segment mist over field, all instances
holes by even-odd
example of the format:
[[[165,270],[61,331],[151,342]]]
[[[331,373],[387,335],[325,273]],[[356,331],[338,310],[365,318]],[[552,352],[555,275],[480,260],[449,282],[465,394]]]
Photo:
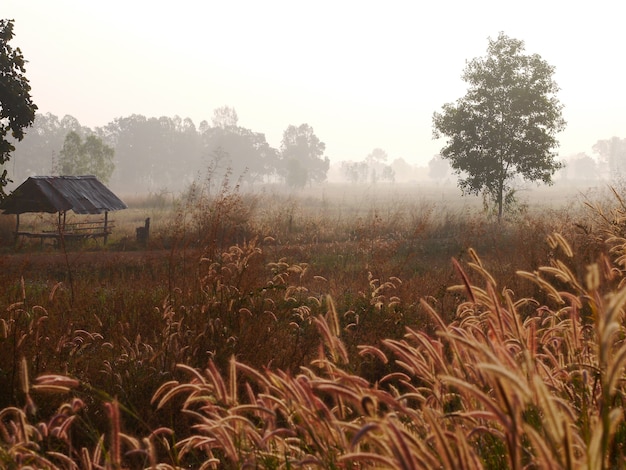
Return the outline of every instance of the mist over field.
[[[370,153],[351,160],[329,159],[325,154],[323,136],[318,136],[313,128],[307,125],[289,127],[296,135],[312,141],[318,148],[306,146],[300,150],[301,167],[285,168],[285,147],[274,148],[268,144],[263,133],[239,127],[235,109],[224,107],[215,111],[212,122],[202,121],[197,127],[192,120],[173,117],[150,118],[138,115],[118,119],[94,130],[83,125],[73,116],[58,117],[51,114],[38,114],[32,128],[27,130],[24,140],[15,144],[16,149],[8,166],[8,176],[14,181],[8,188],[13,189],[29,176],[59,174],[59,160],[67,134],[73,131],[83,137],[94,135],[113,150],[113,170],[107,185],[119,195],[138,196],[159,193],[177,195],[188,189],[191,183],[211,179],[216,188],[227,178],[232,186],[239,184],[244,191],[251,191],[267,185],[289,191],[317,187],[321,192],[324,184],[343,185],[347,188],[365,186],[385,188],[398,184],[408,187],[431,188],[434,193],[456,187],[457,178],[447,162],[436,155],[427,156],[425,165],[410,163],[402,157],[388,155],[383,148],[373,148]],[[554,175],[554,189],[583,189],[609,184],[619,179],[624,172],[626,157],[626,138],[598,139],[594,146],[571,155],[563,155],[558,158],[565,166]],[[516,190],[522,194],[537,189],[537,184],[520,182],[516,183]]]

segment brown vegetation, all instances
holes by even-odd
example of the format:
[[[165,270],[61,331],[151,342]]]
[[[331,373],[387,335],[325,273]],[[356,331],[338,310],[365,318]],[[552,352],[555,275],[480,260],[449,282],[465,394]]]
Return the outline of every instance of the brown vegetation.
[[[512,220],[498,224],[471,205],[448,205],[440,201],[360,197],[356,206],[349,195],[291,196],[263,192],[247,195],[225,185],[216,195],[195,187],[178,205],[158,208],[159,218],[147,206],[117,217],[121,232],[109,247],[71,247],[61,253],[49,247],[21,246],[17,254],[8,248],[0,260],[2,293],[0,319],[0,395],[0,466],[53,468],[622,468],[626,451],[626,425],[623,417],[625,345],[624,308],[626,297],[624,282],[626,208],[616,190],[610,198],[587,200],[587,204],[520,210]],[[130,234],[146,214],[156,221],[147,249],[139,249]]]

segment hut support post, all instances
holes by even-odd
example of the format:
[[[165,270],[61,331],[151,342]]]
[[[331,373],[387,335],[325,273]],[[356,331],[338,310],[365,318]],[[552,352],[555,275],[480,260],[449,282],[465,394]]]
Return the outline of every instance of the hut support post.
[[[65,232],[66,218],[66,211],[60,211],[58,214],[58,229],[59,233]]]
[[[15,238],[15,243],[17,243],[19,236],[20,217],[20,215],[18,212],[16,215],[16,219]]]
[[[104,231],[103,244],[105,245],[107,244],[108,232],[108,211],[105,211],[104,218]]]

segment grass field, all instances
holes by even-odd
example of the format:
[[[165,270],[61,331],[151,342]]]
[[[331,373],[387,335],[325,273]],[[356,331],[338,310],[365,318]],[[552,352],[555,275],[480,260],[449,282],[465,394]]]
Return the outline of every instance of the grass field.
[[[59,247],[35,242],[12,243],[13,218],[1,221],[0,286],[0,408],[0,466],[7,468],[445,468],[623,468],[626,434],[623,412],[626,353],[624,319],[625,218],[620,190],[537,188],[521,193],[518,209],[500,224],[485,212],[480,198],[460,198],[455,187],[323,186],[292,194],[267,186],[248,191],[223,186],[210,192],[198,186],[179,199],[163,194],[146,197],[122,196],[131,208],[114,214],[115,230],[107,245],[95,241]],[[151,217],[150,239],[145,247],[135,240],[135,228]],[[55,223],[55,219],[34,215],[21,219],[22,225],[35,228]]]

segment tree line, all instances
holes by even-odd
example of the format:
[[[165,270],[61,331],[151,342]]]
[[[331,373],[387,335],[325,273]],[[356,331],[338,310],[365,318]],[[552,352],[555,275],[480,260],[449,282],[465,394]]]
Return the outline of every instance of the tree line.
[[[244,183],[279,181],[296,188],[325,180],[331,162],[325,155],[325,144],[316,135],[309,124],[290,125],[285,129],[280,149],[269,146],[264,134],[239,126],[236,111],[226,106],[215,110],[212,122],[202,121],[197,128],[190,118],[170,117],[148,117],[136,114],[117,118],[104,126],[93,129],[83,126],[72,116],[59,117],[52,114],[37,114],[31,127],[21,142],[16,142],[9,171],[15,181],[19,182],[32,175],[66,174],[94,174],[118,190],[140,193],[164,189],[181,190],[208,170],[214,178],[222,178],[226,175]]]
[[[239,126],[236,111],[227,106],[215,110],[211,124],[203,120],[197,128],[190,118],[130,116],[118,118],[104,126],[92,130],[82,125],[73,116],[58,117],[51,114],[36,114],[37,108],[30,95],[30,86],[25,74],[25,60],[18,48],[12,49],[13,21],[0,19],[0,195],[1,199],[11,176],[17,183],[31,175],[52,174],[95,174],[115,189],[138,193],[167,189],[172,191],[184,189],[205,170],[214,178],[229,177],[248,184],[265,181],[282,181],[291,187],[299,188],[326,180],[330,164],[324,145],[309,124],[289,125],[284,132],[279,150],[271,147],[263,134]],[[445,174],[448,167],[455,173],[463,193],[479,194],[492,203],[499,219],[515,199],[516,184],[520,180],[552,185],[554,175],[565,166],[557,158],[558,141],[556,137],[566,126],[558,96],[559,87],[553,79],[555,69],[537,54],[526,54],[524,42],[501,33],[496,39],[489,38],[486,55],[467,62],[461,78],[468,83],[468,92],[454,103],[447,103],[432,116],[433,137],[447,139],[439,155],[429,162],[431,174]],[[343,162],[342,173],[351,182],[394,181],[394,167],[385,164],[388,155],[381,149],[375,149],[363,162]],[[599,141],[593,148],[609,169],[609,177],[623,176],[626,144],[615,137],[608,141]],[[571,160],[573,171],[586,173],[591,160],[583,154]]]
[[[14,143],[13,157],[7,166],[9,175],[16,185],[32,175],[70,175],[93,174],[117,191],[142,193],[167,189],[173,191],[183,190],[203,172],[209,172],[218,179],[227,174],[249,184],[273,181],[286,183],[295,188],[325,180],[329,169],[328,158],[323,157],[324,145],[308,125],[288,126],[280,149],[274,149],[266,141],[264,135],[239,126],[235,110],[226,106],[215,110],[211,125],[204,120],[197,128],[190,119],[164,117],[152,118],[136,115],[116,119],[104,127],[93,129],[83,126],[72,116],[59,117],[49,113],[36,115],[33,125],[26,130],[22,141]],[[558,172],[560,181],[590,181],[626,175],[626,139],[614,138],[598,141],[593,147],[595,158],[583,153],[571,156]],[[348,183],[371,184],[392,181],[413,174],[417,170],[400,157],[388,164],[389,157],[383,149],[377,147],[361,161],[343,161],[339,163],[340,176]],[[425,175],[434,182],[453,179],[454,169],[448,160],[437,154],[429,160]]]

